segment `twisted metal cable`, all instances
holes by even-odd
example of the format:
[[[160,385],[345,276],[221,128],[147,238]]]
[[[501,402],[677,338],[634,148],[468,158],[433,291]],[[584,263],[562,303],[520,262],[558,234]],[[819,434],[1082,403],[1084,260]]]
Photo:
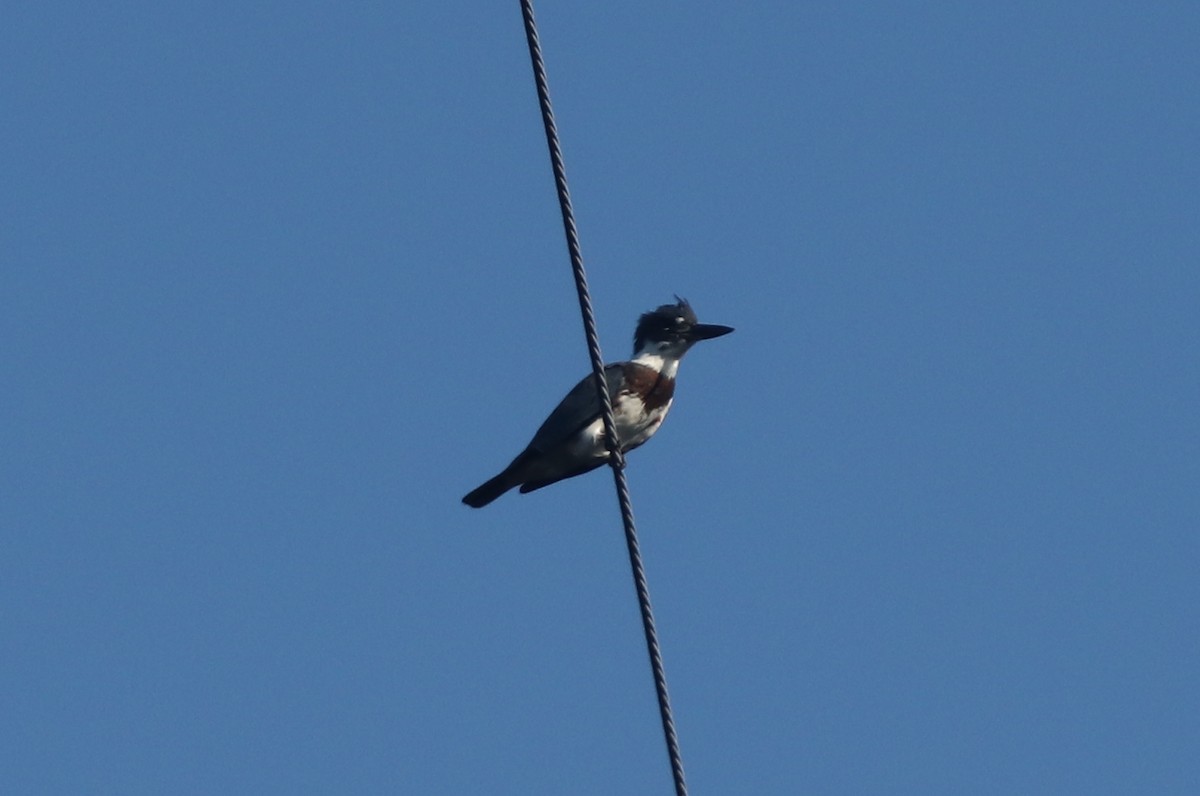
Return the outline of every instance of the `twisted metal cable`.
[[[686,796],[687,791],[680,751],[667,690],[666,680],[635,525],[631,500],[624,472],[624,462],[604,373],[604,366],[567,184],[564,164],[550,100],[547,80],[531,0],[521,0],[522,13],[537,91],[566,237],[595,383],[600,402],[610,465],[613,473],[657,696],[661,719],[677,796]]]

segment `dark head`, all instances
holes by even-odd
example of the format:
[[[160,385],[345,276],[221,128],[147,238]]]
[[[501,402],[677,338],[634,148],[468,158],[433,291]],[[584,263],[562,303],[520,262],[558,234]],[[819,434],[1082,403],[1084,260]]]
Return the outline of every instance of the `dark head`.
[[[634,336],[634,354],[649,353],[678,359],[696,342],[721,336],[733,331],[733,327],[711,324],[700,324],[693,310],[686,300],[676,296],[677,303],[664,305],[640,317]]]

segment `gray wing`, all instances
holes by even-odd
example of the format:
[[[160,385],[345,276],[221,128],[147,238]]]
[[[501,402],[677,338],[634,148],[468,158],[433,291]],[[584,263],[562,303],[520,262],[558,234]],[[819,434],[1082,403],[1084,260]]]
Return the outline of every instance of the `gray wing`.
[[[593,374],[589,374],[576,385],[562,400],[537,431],[529,446],[538,450],[547,451],[564,442],[600,417],[601,409],[595,386]],[[605,378],[610,399],[614,398],[621,381],[623,371],[620,364],[612,364],[605,367]]]

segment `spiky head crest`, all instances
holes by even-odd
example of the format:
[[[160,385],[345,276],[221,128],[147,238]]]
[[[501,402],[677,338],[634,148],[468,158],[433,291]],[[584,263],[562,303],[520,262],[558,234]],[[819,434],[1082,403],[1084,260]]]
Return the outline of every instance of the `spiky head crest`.
[[[675,295],[676,303],[662,305],[640,316],[634,336],[634,353],[644,350],[647,344],[653,342],[684,342],[688,333],[698,322],[697,317],[687,300]]]

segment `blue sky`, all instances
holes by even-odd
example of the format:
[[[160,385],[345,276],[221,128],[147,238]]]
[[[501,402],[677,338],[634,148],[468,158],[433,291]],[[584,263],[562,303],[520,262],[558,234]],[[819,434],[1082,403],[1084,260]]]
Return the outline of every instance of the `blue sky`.
[[[0,32],[0,377],[0,749],[0,790],[11,793],[668,793],[671,786],[611,479],[604,471],[472,512],[459,497],[506,464],[588,366],[516,4],[129,4],[101,8],[49,2],[10,9]],[[738,328],[687,357],[671,417],[628,468],[689,783],[694,793],[1200,793],[1200,541],[1200,101],[1200,8],[1191,3],[843,4],[839,3],[539,4],[542,40],[606,357],[625,357],[637,314],[682,294],[705,320]]]

